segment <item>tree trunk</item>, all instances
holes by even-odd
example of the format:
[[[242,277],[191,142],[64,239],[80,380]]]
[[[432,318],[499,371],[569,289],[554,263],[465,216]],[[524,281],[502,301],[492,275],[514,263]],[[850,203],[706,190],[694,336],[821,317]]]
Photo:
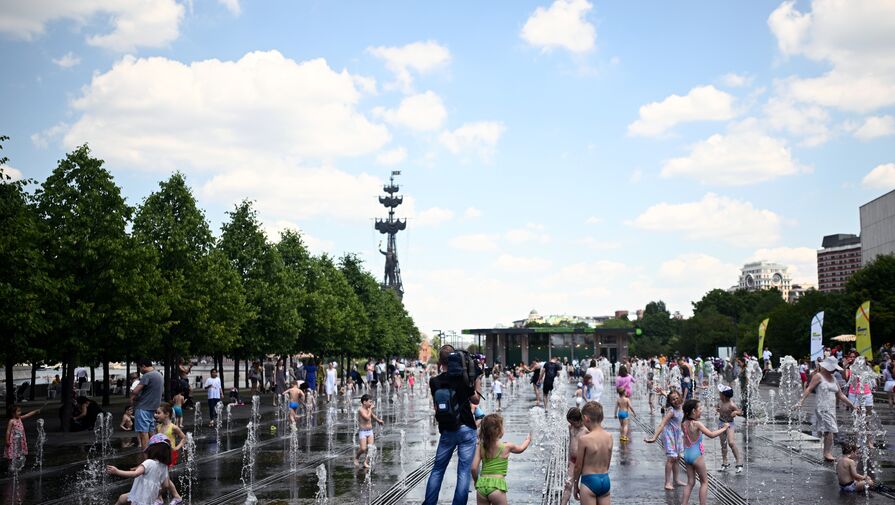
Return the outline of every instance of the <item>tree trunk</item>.
[[[36,381],[37,377],[36,377],[38,366],[39,366],[37,362],[32,362],[31,367],[31,386],[29,392],[29,401],[34,401],[35,397]]]
[[[90,372],[89,395],[91,396],[95,396],[95,390],[94,392],[95,384],[95,368],[93,363],[91,363]]]
[[[238,357],[233,359],[234,363],[234,364],[233,387],[238,389],[239,379],[239,361]]]
[[[170,401],[172,397],[172,385],[175,365],[174,364],[173,351],[170,342],[170,335],[166,340],[165,358],[164,389],[163,388],[165,401]]]
[[[66,433],[70,431],[70,422],[72,415],[72,410],[73,406],[71,401],[74,378],[74,369],[72,365],[74,361],[74,353],[67,351],[63,362],[65,372],[63,376],[60,396],[61,406],[60,420],[61,424],[61,430]]]
[[[246,389],[250,388],[249,379],[249,360],[248,359],[244,361],[244,374],[245,380],[244,378],[245,387]]]
[[[223,363],[224,359],[223,353],[218,353],[218,362],[216,366],[221,383],[222,391],[226,387],[225,382],[225,376]]]
[[[132,381],[130,380],[131,370],[131,366],[130,357],[126,355],[126,368],[125,387],[123,388],[125,397],[129,397],[130,393],[130,386]]]
[[[109,361],[106,357],[102,357],[102,365],[104,373],[104,377],[102,393],[102,406],[107,407],[110,405],[110,400],[109,396],[110,390],[110,378]]]
[[[15,401],[15,394],[14,377],[13,373],[14,369],[14,360],[12,352],[6,355],[5,363],[6,397],[6,408],[10,407]]]

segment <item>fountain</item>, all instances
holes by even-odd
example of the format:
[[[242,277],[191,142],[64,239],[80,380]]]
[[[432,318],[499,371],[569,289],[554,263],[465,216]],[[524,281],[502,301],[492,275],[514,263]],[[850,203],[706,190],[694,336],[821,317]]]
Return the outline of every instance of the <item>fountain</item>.
[[[289,456],[290,472],[296,472],[298,468],[299,451],[300,452],[298,437],[298,430],[296,422],[290,422],[289,443]]]
[[[745,432],[744,456],[746,480],[750,481],[750,474],[749,453],[751,452],[750,441],[750,434],[755,424],[759,422],[763,424],[767,422],[767,411],[765,408],[760,395],[760,383],[763,375],[757,359],[752,358],[747,361],[745,373],[746,381],[746,392],[745,405],[742,409],[746,420],[744,428]],[[750,498],[750,488],[753,486],[747,486],[746,491],[746,501],[749,502]]]
[[[398,478],[401,484],[403,490],[406,486],[406,478],[407,474],[405,468],[404,462],[405,456],[405,430],[401,429],[400,431],[399,454],[399,462],[401,471]]]
[[[108,459],[114,454],[111,447],[112,423],[112,413],[99,413],[94,424],[95,440],[88,453],[86,465],[77,479],[77,495],[80,503],[96,504],[105,502],[107,478],[106,468]]]
[[[226,407],[226,413],[225,411],[226,421],[226,425],[225,429],[228,434],[231,428],[232,412],[232,408],[233,404],[232,403],[228,403]]]
[[[852,436],[860,457],[860,463],[864,473],[872,477],[875,481],[879,481],[880,459],[881,454],[876,445],[876,440],[884,439],[885,435],[875,411],[870,407],[865,407],[866,394],[871,394],[870,400],[872,405],[872,391],[876,384],[879,376],[867,363],[863,356],[858,356],[850,368],[849,391],[857,391],[853,416]],[[869,494],[869,490],[865,488],[865,492]]]
[[[201,403],[197,402],[194,405],[194,425],[193,427],[194,433],[199,434],[201,430],[200,429],[202,425]]]
[[[247,434],[243,450],[243,465],[241,473],[241,478],[246,494],[246,505],[254,505],[257,501],[253,491],[255,476],[256,450],[257,442],[257,426],[251,419],[247,426]]]
[[[221,426],[223,418],[223,413],[224,407],[222,402],[218,402],[215,407],[215,416],[217,420],[215,424],[216,440],[216,444],[218,448],[218,451],[220,451],[220,445],[221,440],[220,436],[221,430]],[[228,412],[229,410],[229,405],[232,404],[228,404]]]
[[[786,413],[787,423],[787,436],[789,451],[790,468],[793,468],[794,451],[801,451],[801,433],[798,437],[799,442],[797,447],[795,440],[796,434],[793,428],[794,420],[797,427],[801,425],[801,409],[796,408],[801,396],[802,388],[798,363],[792,356],[786,355],[781,360],[779,370],[781,374],[779,389],[779,402]],[[795,472],[790,470],[790,489],[791,503],[795,504]],[[772,411],[776,410],[772,406]]]
[[[36,457],[35,466],[41,473],[43,468],[44,446],[47,438],[45,430],[44,419],[41,418],[36,421],[37,430]]]
[[[320,464],[316,469],[316,474],[318,481],[318,490],[315,497],[315,505],[324,505],[328,503],[328,498],[326,486],[327,486],[327,472],[324,464]]]
[[[197,468],[196,455],[195,457],[196,446],[192,431],[186,434],[186,440],[183,447],[184,461],[185,465],[184,468],[185,472],[179,476],[180,487],[184,492],[187,505],[192,505],[192,494],[193,484],[195,480],[194,474]]]

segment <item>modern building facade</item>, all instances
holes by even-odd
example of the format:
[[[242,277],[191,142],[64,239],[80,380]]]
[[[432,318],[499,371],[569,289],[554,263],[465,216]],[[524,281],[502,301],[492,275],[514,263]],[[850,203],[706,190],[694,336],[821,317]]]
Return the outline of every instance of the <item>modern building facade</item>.
[[[862,262],[863,266],[867,264],[878,256],[891,254],[895,253],[895,189],[871,201],[860,207]]]
[[[788,267],[783,265],[764,261],[759,261],[745,264],[742,269],[738,285],[738,289],[753,291],[776,288],[781,291],[782,296],[784,300],[788,300],[792,279],[788,272]]]
[[[633,334],[634,328],[572,328],[550,327],[522,328],[464,329],[463,334],[474,335],[483,347],[485,356],[489,363],[499,363],[510,366],[522,363],[529,363],[533,360],[545,361],[554,356],[571,360],[579,360],[603,355],[611,361],[618,361],[628,357],[628,338]]]
[[[817,271],[819,291],[826,292],[843,291],[849,278],[862,267],[862,242],[861,238],[852,234],[836,234],[823,237],[822,248],[817,250]]]

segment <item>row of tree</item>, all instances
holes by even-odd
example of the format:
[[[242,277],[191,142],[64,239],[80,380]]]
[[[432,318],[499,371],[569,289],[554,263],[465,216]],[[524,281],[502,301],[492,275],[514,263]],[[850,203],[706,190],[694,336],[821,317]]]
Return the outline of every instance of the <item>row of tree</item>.
[[[735,346],[739,352],[756,353],[758,344],[758,327],[763,319],[770,318],[763,346],[772,350],[777,358],[786,355],[802,358],[810,355],[810,324],[813,316],[819,311],[825,311],[823,331],[825,345],[836,345],[830,339],[839,334],[855,334],[855,313],[861,303],[869,300],[871,304],[870,323],[874,349],[889,341],[895,332],[895,257],[888,255],[879,257],[851,276],[845,290],[840,292],[824,292],[810,290],[793,303],[786,303],[777,289],[752,292],[741,290],[732,292],[716,289],[706,293],[701,300],[693,303],[693,316],[687,319],[674,319],[661,301],[648,303],[643,316],[637,323],[641,329],[641,336],[633,336],[629,349],[632,354],[646,356],[679,352],[684,355],[716,356],[718,347]]]
[[[326,255],[312,256],[296,230],[283,232],[276,243],[268,241],[250,201],[235,206],[217,239],[181,173],[174,174],[136,208],[127,205],[110,173],[85,145],[70,153],[34,192],[27,191],[32,181],[13,181],[1,170],[7,159],[0,160],[0,262],[0,331],[5,345],[0,349],[5,364],[8,402],[13,400],[12,372],[14,363],[63,363],[62,391],[71,391],[74,364],[101,364],[107,373],[110,361],[131,361],[143,355],[161,360],[170,378],[178,356],[213,355],[221,368],[224,355],[235,359],[234,382],[238,381],[238,360],[303,352],[330,357],[403,355],[416,356],[421,335],[397,295],[381,288],[356,255],[347,254],[336,260]],[[102,399],[108,403],[108,381]]]

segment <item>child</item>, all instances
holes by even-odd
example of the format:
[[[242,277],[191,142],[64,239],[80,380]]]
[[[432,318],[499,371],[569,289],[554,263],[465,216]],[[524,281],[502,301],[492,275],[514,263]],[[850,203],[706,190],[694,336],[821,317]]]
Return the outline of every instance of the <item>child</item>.
[[[581,411],[578,407],[571,407],[567,413],[567,420],[569,424],[569,438],[567,478],[565,482],[561,502],[562,505],[567,505],[571,497],[573,486],[573,478],[577,461],[577,455],[580,437],[589,432],[584,426]]]
[[[717,408],[719,416],[719,423],[728,423],[729,429],[720,435],[720,440],[722,455],[722,462],[720,471],[727,471],[729,468],[727,449],[728,445],[733,453],[736,464],[736,473],[739,474],[743,471],[739,452],[735,441],[734,418],[742,413],[736,404],[732,401],[733,393],[733,389],[725,385],[719,384],[720,396],[720,403]]]
[[[291,383],[291,387],[285,392],[289,399],[289,404],[288,402],[290,423],[295,423],[299,416],[298,408],[305,400],[305,393],[299,388],[298,381],[294,380]]]
[[[134,427],[134,412],[132,406],[126,406],[122,416],[120,427],[123,431],[133,431]]]
[[[683,450],[683,444],[681,428],[681,422],[683,418],[682,404],[683,400],[679,392],[673,390],[666,395],[665,414],[652,437],[643,439],[648,443],[654,443],[662,433],[663,443],[666,453],[665,478],[665,490],[673,490],[675,485],[682,486],[686,484],[679,480],[677,462]]]
[[[155,416],[157,423],[157,433],[165,436],[169,442],[171,449],[170,463],[168,465],[169,469],[174,467],[178,460],[179,451],[185,443],[186,436],[181,429],[177,425],[172,422],[173,416],[173,406],[168,403],[162,403],[156,411]],[[165,482],[164,486],[169,492],[172,498],[170,505],[177,505],[182,502],[182,498],[177,491],[172,481],[169,479]],[[180,443],[177,442],[177,437],[179,437]]]
[[[479,404],[481,397],[478,395],[470,398],[470,406],[477,428],[481,426],[483,418],[485,417],[485,413]]]
[[[155,434],[150,438],[144,451],[146,458],[135,470],[129,471],[121,470],[114,466],[107,466],[107,474],[130,478],[135,478],[129,493],[121,494],[115,505],[125,505],[129,503],[133,505],[152,505],[157,501],[161,489],[168,481],[168,466],[171,460],[171,449],[168,438],[162,434]]]
[[[415,376],[414,372],[410,371],[407,381],[410,391],[411,396],[414,394]]]
[[[492,384],[492,392],[496,398],[497,404],[497,411],[501,411],[501,403],[503,386],[498,375],[495,375],[494,380]]]
[[[580,438],[576,458],[576,463],[574,475],[574,496],[584,505],[598,504],[607,505],[611,504],[610,490],[611,486],[608,471],[611,460],[613,441],[611,435],[603,429],[601,424],[604,416],[602,407],[597,401],[588,401],[582,409],[583,422],[590,432]]]
[[[10,460],[10,466],[20,468],[24,466],[25,460],[28,453],[28,449],[23,420],[31,417],[39,413],[40,409],[29,412],[22,415],[20,406],[13,404],[8,407],[8,416],[9,420],[5,437],[6,445],[5,457]]]
[[[384,425],[384,421],[373,413],[373,402],[371,398],[367,393],[361,396],[361,405],[358,411],[358,423],[359,429],[358,433],[359,441],[359,447],[355,455],[354,462],[355,467],[359,466],[359,459],[362,454],[364,458],[363,468],[371,468],[367,459],[367,447],[374,444],[374,438],[372,420],[376,420],[380,425]]]
[[[700,479],[699,500],[700,505],[706,505],[708,488],[708,481],[705,463],[703,456],[704,452],[702,437],[704,435],[713,439],[728,430],[728,423],[721,423],[719,430],[711,431],[698,420],[703,412],[699,400],[692,399],[686,401],[683,407],[684,417],[682,428],[685,444],[683,454],[683,459],[686,465],[688,477],[688,481],[682,495],[682,504],[687,505],[698,474]]]
[[[500,414],[490,414],[484,417],[479,435],[480,441],[477,445],[472,465],[472,474],[477,494],[477,504],[507,504],[506,494],[507,490],[506,478],[509,453],[520,454],[528,448],[531,442],[531,434],[528,435],[521,445],[505,443],[500,440],[504,434],[503,419]]]
[[[862,492],[867,488],[873,485],[873,481],[866,475],[857,474],[856,457],[857,459],[857,447],[851,443],[846,442],[842,444],[842,455],[837,462],[836,467],[836,471],[841,492],[845,493]]]
[[[185,399],[182,392],[178,391],[172,399],[172,403],[173,411],[174,415],[173,420],[178,427],[181,428],[183,427],[183,406]]]
[[[655,383],[654,382],[655,374],[653,370],[655,368],[658,369],[660,365],[656,364],[654,368],[653,367],[649,368],[647,372],[647,381],[648,401],[650,409],[650,413],[651,417],[655,413],[653,399],[654,401],[655,391],[654,392]]]
[[[630,433],[630,422],[628,419],[629,415],[637,415],[634,411],[633,406],[627,394],[627,390],[623,387],[617,387],[618,398],[616,404],[616,416],[619,420],[620,424],[620,442],[629,442],[628,436]]]

